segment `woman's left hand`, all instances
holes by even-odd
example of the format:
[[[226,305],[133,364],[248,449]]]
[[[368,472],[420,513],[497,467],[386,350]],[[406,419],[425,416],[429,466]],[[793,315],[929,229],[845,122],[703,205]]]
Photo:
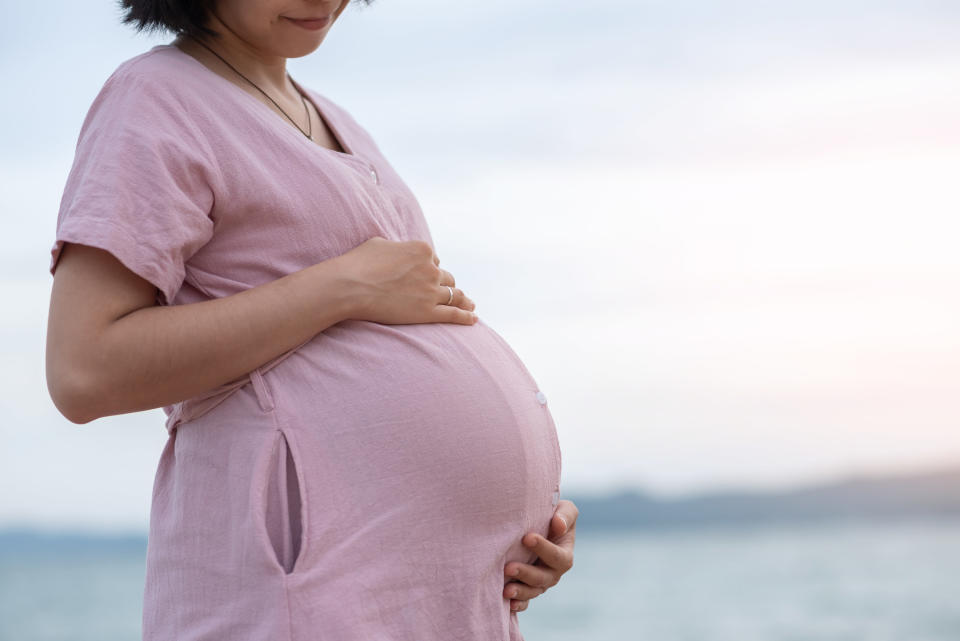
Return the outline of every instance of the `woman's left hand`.
[[[558,583],[562,575],[572,568],[575,537],[575,526],[579,511],[573,502],[568,500],[560,500],[550,522],[549,541],[536,533],[528,532],[522,539],[522,543],[536,553],[538,557],[533,565],[510,561],[504,568],[505,577],[510,581],[505,584],[503,596],[511,599],[511,611],[524,611],[528,606],[529,600],[538,596]]]

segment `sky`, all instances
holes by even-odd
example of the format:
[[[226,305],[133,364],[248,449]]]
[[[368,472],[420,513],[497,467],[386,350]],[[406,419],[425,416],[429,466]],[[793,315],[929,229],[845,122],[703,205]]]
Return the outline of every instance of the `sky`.
[[[549,399],[563,454],[562,490],[572,495],[638,487],[668,496],[724,488],[779,488],[864,472],[913,469],[960,462],[960,255],[955,249],[960,231],[960,40],[960,4],[943,1],[610,0],[604,3],[489,0],[481,3],[381,0],[348,8],[316,53],[288,63],[292,77],[339,103],[367,130],[422,204],[440,259],[482,315],[514,348]],[[82,119],[104,81],[121,62],[173,37],[141,34],[121,24],[114,3],[14,3],[0,27],[0,66],[7,88],[0,109],[0,206],[6,233],[0,239],[0,342],[5,366],[0,371],[0,525],[145,529],[154,474],[166,436],[161,409],[105,418],[80,426],[63,419],[49,399],[44,374],[45,331],[52,277],[47,273],[58,207]]]

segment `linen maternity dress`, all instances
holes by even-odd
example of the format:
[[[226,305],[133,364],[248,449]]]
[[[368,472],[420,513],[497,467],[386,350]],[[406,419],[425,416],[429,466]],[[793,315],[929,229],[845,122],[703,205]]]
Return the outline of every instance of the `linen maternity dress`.
[[[536,559],[519,541],[526,531],[546,532],[560,492],[561,453],[546,397],[508,343],[482,320],[471,326],[449,323],[396,325],[346,319],[231,383],[166,408],[168,437],[156,472],[151,511],[143,619],[144,641],[517,641],[523,638],[503,593],[505,563]],[[346,153],[315,145],[257,99],[172,45],[159,45],[122,63],[103,85],[83,123],[60,208],[50,268],[53,275],[64,240],[103,248],[158,289],[157,304],[180,305],[232,295],[345,253],[376,234],[391,240],[432,240],[417,200],[381,153],[371,136],[340,105],[302,86]]]

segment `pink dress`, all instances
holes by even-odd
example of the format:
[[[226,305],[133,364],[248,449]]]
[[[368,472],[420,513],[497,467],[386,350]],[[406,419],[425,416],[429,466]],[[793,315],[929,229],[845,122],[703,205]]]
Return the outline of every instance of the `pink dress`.
[[[560,492],[561,452],[545,395],[505,340],[482,320],[471,326],[448,323],[396,325],[346,319],[235,381],[165,408],[169,435],[156,472],[151,511],[143,619],[144,641],[520,641],[523,637],[503,593],[505,563],[536,559],[519,541],[528,530],[546,535]],[[232,295],[342,254],[377,234],[391,240],[432,240],[418,202],[367,133],[341,106],[300,85],[348,153],[318,147],[261,102],[172,45],[160,45],[122,63],[106,82],[85,118],[61,203],[49,272],[54,272],[63,240],[103,248],[158,288],[158,304],[179,305]]]

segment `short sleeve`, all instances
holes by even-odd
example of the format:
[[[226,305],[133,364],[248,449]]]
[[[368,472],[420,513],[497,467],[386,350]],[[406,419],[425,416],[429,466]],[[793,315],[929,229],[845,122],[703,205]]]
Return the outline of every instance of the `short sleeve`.
[[[211,214],[214,202],[213,175],[216,171],[201,132],[170,82],[156,82],[147,75],[122,67],[109,78],[93,102],[81,128],[74,159],[61,200],[49,270],[53,276],[64,242],[85,244],[108,251],[132,271],[157,287],[157,302],[169,306],[184,281],[187,260],[212,238],[214,224]]]

